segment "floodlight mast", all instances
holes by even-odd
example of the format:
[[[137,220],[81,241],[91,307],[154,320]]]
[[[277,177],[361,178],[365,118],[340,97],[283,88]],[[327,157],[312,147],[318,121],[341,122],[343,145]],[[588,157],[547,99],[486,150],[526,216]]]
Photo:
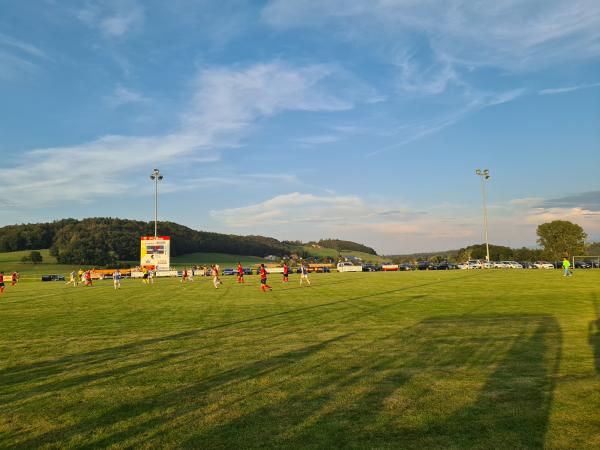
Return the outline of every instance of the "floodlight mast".
[[[157,231],[158,204],[158,185],[159,181],[162,181],[163,177],[158,169],[154,169],[150,175],[150,179],[155,182],[155,201],[154,220],[155,224],[154,231],[154,236],[156,240],[158,234]]]
[[[487,207],[485,185],[485,180],[488,180],[490,177],[488,169],[481,170],[476,168],[475,174],[481,177],[481,184],[483,205],[484,223],[484,228],[486,248],[486,260],[489,264],[490,259],[489,252],[488,227],[488,222]]]

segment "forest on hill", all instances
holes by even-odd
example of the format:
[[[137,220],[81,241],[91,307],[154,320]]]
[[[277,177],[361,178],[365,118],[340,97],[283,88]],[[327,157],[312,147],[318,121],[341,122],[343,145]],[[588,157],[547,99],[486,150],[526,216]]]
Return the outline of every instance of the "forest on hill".
[[[51,255],[56,257],[59,263],[107,265],[122,261],[135,261],[139,260],[140,244],[140,236],[154,235],[154,223],[134,220],[113,218],[88,218],[82,220],[66,219],[45,223],[11,225],[0,228],[0,252],[49,249]],[[300,242],[282,242],[274,238],[252,235],[246,236],[200,231],[172,222],[159,222],[160,235],[171,236],[171,255],[175,256],[198,252],[210,252],[263,257],[267,255],[281,256],[296,253],[303,258],[311,255],[299,248],[304,244]],[[374,250],[366,246],[349,241],[326,239],[318,242],[320,246],[342,250],[360,251],[375,254]]]

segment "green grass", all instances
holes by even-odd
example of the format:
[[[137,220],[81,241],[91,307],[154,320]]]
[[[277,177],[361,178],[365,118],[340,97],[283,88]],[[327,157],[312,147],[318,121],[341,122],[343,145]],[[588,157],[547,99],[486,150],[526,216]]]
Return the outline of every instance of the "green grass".
[[[41,274],[60,274],[64,275],[69,273],[74,268],[70,266],[58,264],[55,257],[51,256],[47,248],[42,250],[38,250],[41,254],[43,259],[42,263],[38,264],[26,263],[21,262],[22,257],[30,255],[30,251],[4,252],[0,252],[0,271],[4,271],[5,275],[9,275],[15,271],[20,272],[22,281],[40,280]]]
[[[467,271],[330,274],[311,275],[312,287],[298,287],[296,274],[286,286],[276,276],[270,279],[274,291],[262,294],[254,275],[242,286],[229,276],[217,291],[206,278],[184,286],[173,279],[161,279],[148,288],[138,280],[127,280],[117,293],[107,281],[90,288],[72,288],[60,283],[28,283],[7,289],[0,302],[0,448],[279,448],[283,449],[382,448],[503,448],[600,448],[600,271],[578,271],[568,280],[557,271]]]

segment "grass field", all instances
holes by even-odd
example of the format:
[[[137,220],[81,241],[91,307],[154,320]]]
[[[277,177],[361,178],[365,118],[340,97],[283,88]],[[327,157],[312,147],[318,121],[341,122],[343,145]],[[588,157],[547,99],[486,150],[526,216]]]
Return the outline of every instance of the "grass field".
[[[116,293],[107,281],[92,288],[72,288],[60,283],[27,283],[7,290],[0,302],[0,447],[5,448],[312,448],[483,448],[600,448],[600,271],[578,271],[568,280],[557,271],[516,270],[323,274],[311,275],[313,286],[299,288],[295,274],[287,285],[272,277],[273,292],[261,293],[255,275],[239,286],[231,276],[216,291],[205,278],[185,286],[172,279],[160,279],[149,288],[137,280],[127,280]]]

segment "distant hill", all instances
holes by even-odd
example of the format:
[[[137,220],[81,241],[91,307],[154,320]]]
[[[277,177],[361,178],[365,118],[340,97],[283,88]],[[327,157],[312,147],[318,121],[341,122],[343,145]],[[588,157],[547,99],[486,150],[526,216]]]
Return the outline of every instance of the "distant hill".
[[[327,248],[333,249],[339,251],[356,251],[373,255],[377,255],[376,251],[372,248],[350,241],[335,239],[322,239],[316,243],[316,245]]]
[[[67,219],[46,223],[11,225],[0,228],[0,252],[10,252],[30,250],[49,249],[49,254],[62,264],[110,265],[120,261],[139,261],[139,237],[153,234],[153,223],[133,220],[113,218],[88,218],[83,220]],[[300,256],[319,256],[316,250],[312,252],[312,247],[304,247],[302,243],[287,243],[265,236],[244,236],[200,231],[172,222],[159,222],[160,234],[171,236],[171,253],[173,257],[194,253],[214,253],[251,256],[262,258],[267,255],[282,256],[297,252],[299,244],[302,249]],[[341,246],[345,250],[354,250],[374,254],[374,250],[366,246],[348,241],[324,240],[324,244]]]

